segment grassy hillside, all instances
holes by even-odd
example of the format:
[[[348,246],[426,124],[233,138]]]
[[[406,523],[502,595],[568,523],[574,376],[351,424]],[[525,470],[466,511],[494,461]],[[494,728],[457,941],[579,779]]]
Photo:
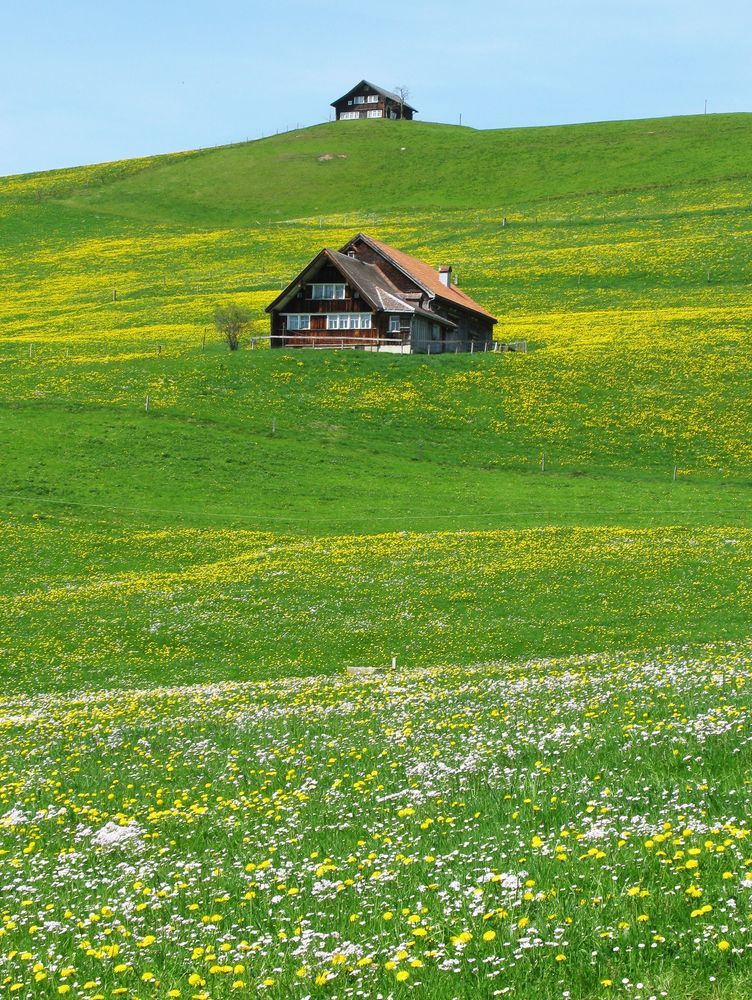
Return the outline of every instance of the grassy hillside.
[[[342,122],[238,146],[0,180],[0,733],[0,993],[24,1000],[138,998],[432,996],[599,1000],[611,997],[749,998],[749,623],[752,612],[752,337],[752,179],[747,161],[752,118],[738,115],[483,133],[423,123]],[[362,229],[437,264],[452,262],[463,287],[500,316],[499,338],[529,340],[530,353],[418,358],[335,352],[247,350],[230,355],[211,332],[212,305],[233,298],[252,308],[256,335],[267,332],[263,306],[322,245],[337,246]],[[401,671],[346,677],[344,665],[382,664],[396,653]]]
[[[752,115],[723,115],[526,129],[482,131],[431,123],[376,121],[332,123],[247,143],[174,158],[142,160],[143,170],[131,170],[121,179],[90,183],[84,174],[68,189],[71,204],[147,221],[180,222],[200,227],[233,226],[344,212],[390,214],[410,211],[500,209],[511,215],[530,202],[722,181],[749,174],[740,153],[752,140]]]
[[[0,304],[0,427],[5,448],[0,501],[23,574],[7,576],[4,597],[12,625],[2,640],[11,663],[37,682],[40,665],[54,649],[56,687],[92,683],[94,663],[108,662],[100,681],[122,681],[125,665],[137,659],[145,681],[152,648],[147,617],[170,618],[160,596],[184,585],[207,614],[183,616],[182,639],[165,661],[169,676],[256,676],[282,669],[336,669],[346,662],[403,650],[421,663],[644,644],[676,628],[689,641],[743,635],[743,622],[728,614],[728,600],[744,609],[745,542],[731,562],[703,530],[748,527],[752,468],[747,402],[752,397],[750,191],[747,156],[752,117],[737,115],[492,132],[418,123],[339,123],[226,148],[0,180],[0,262],[5,282]],[[361,228],[434,262],[452,262],[463,286],[501,317],[497,336],[530,340],[530,354],[422,359],[307,352],[225,352],[209,328],[213,303],[234,297],[252,307],[256,334],[267,332],[263,305],[321,245],[337,245]],[[504,584],[454,583],[452,532],[491,531],[488,544],[499,554],[549,542],[524,532],[558,525],[562,553],[577,545],[577,528],[606,528],[619,552],[624,529],[643,529],[631,573],[647,581],[629,597],[606,559],[608,534],[588,548],[594,593],[564,587],[554,629],[543,628],[552,582],[527,575],[524,559]],[[319,611],[300,634],[284,624],[303,615],[292,592],[273,615],[275,580],[261,573],[255,614],[245,620],[242,644],[222,668],[209,661],[229,612],[211,584],[226,547],[240,557],[281,547],[297,564],[296,537],[336,536],[336,548],[311,555],[325,584],[310,593]],[[351,546],[352,535],[425,531],[435,585],[410,607],[410,629],[390,620],[391,567],[378,565],[379,541]],[[672,572],[698,594],[719,586],[719,599],[688,615],[689,591],[661,603],[651,567],[660,564],[664,526],[680,529]],[[462,592],[467,624],[438,644],[433,627],[454,592]],[[358,589],[342,618],[337,590],[351,579],[384,580]],[[125,572],[131,581],[118,602],[100,598]],[[56,625],[68,600],[66,638]],[[305,593],[305,576],[293,576],[292,591]],[[42,529],[50,563],[38,556]],[[282,633],[271,668],[268,648]],[[696,544],[706,562],[690,558]]]

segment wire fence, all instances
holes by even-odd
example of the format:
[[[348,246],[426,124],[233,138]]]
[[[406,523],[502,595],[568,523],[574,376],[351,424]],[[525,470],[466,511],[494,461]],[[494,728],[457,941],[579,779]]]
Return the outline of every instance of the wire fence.
[[[419,354],[433,356],[464,353],[472,354],[529,353],[530,341],[523,339],[504,341],[476,341],[458,338],[448,338],[443,341],[413,341],[396,337],[346,335],[343,331],[339,336],[330,331],[313,332],[293,331],[278,335],[253,335],[239,345],[242,350],[265,350],[271,347],[303,349],[358,350],[402,355]],[[208,348],[227,350],[220,338],[208,339],[205,331],[193,344],[183,339],[161,343],[149,343],[141,339],[133,341],[118,339],[116,343],[89,341],[73,341],[65,344],[26,337],[0,343],[0,360],[13,361],[68,360],[72,362],[98,357],[115,361],[123,357],[142,356],[172,357],[186,355],[197,347],[203,352]]]
[[[414,341],[408,338],[371,337],[336,335],[331,332],[309,333],[288,330],[285,334],[250,337],[250,346],[252,350],[267,342],[273,347],[328,349],[340,350],[357,349],[388,353],[437,355],[444,353],[471,353],[528,352],[528,340],[505,341],[477,341],[460,338],[448,338],[442,341]]]

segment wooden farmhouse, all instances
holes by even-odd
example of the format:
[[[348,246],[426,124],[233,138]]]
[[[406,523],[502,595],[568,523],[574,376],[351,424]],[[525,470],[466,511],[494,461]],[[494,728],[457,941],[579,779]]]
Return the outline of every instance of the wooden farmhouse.
[[[397,94],[385,90],[363,79],[345,95],[332,103],[336,113],[336,120],[344,120],[366,118],[382,118],[411,120],[417,111]]]
[[[452,267],[444,266],[437,270],[424,262],[362,233],[352,238],[341,250],[323,249],[293,280],[266,309],[271,317],[271,347],[346,347],[402,353],[431,353],[489,350],[493,342],[493,328],[498,320],[452,283]]]

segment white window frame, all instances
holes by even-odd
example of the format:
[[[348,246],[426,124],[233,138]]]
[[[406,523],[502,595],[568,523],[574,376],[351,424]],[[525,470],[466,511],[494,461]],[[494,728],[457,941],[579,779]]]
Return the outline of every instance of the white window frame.
[[[368,95],[367,99],[367,103],[377,103],[379,99],[379,95],[375,94],[371,94],[373,95]]]
[[[382,110],[367,110],[367,118],[382,118],[383,114]]]
[[[286,321],[286,330],[289,332],[295,332],[303,330],[309,330],[311,318],[310,314],[304,314],[296,313],[294,314],[283,314]]]
[[[373,317],[371,313],[328,313],[327,316],[327,331],[339,330],[371,329],[373,325]]]
[[[353,103],[356,105],[360,105],[365,104],[366,100],[365,96],[355,96],[353,99]]]
[[[399,333],[401,330],[401,317],[398,315],[391,315],[389,318],[389,333]]]
[[[360,117],[359,112],[341,112],[340,116],[340,120],[344,119],[347,120],[357,119]]]
[[[311,299],[319,301],[338,300],[343,300],[347,297],[346,293],[347,285],[344,283],[329,283],[313,283],[310,285],[311,291]]]

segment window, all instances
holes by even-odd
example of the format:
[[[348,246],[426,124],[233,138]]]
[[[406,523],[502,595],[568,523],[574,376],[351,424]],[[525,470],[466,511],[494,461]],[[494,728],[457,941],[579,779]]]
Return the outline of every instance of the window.
[[[367,118],[380,118],[384,115],[381,110],[367,110]]]
[[[365,102],[365,97],[363,96],[355,96],[353,100],[354,105],[364,104]]]
[[[368,95],[367,99],[367,103],[377,103],[379,99],[379,96],[375,94],[371,94],[373,95]]]
[[[368,313],[346,313],[338,314],[335,313],[327,315],[327,330],[369,329],[372,327],[372,314]]]
[[[401,321],[400,316],[396,315],[389,316],[389,333],[396,333],[400,332],[401,326]]]
[[[345,119],[358,119],[360,116],[358,112],[342,112],[340,115],[340,120]]]
[[[340,284],[331,283],[323,284],[315,283],[311,285],[311,298],[315,300],[346,299],[346,286],[344,283]]]
[[[310,329],[310,314],[288,314],[285,316],[287,329],[289,331],[307,330]]]

